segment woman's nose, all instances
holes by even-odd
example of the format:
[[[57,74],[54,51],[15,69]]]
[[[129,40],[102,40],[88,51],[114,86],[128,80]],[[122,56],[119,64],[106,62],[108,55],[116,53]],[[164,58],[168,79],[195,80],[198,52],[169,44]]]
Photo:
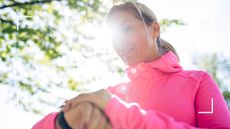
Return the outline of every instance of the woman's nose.
[[[119,49],[124,48],[126,44],[124,40],[118,40],[115,42],[114,43],[115,48]]]

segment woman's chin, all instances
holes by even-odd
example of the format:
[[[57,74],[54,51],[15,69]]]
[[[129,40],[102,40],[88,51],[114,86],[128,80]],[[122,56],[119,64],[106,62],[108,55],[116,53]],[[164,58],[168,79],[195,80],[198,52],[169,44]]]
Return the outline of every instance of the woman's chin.
[[[139,61],[138,61],[130,59],[125,59],[127,60],[122,59],[124,63],[128,66],[134,66],[138,64],[139,63],[141,62]]]

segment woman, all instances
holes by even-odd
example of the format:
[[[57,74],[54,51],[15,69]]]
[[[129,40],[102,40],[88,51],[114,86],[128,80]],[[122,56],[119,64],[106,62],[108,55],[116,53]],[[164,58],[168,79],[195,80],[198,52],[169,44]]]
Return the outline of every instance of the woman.
[[[72,128],[76,128],[77,121],[84,121],[80,124],[81,128],[100,128],[96,126],[102,124],[104,128],[123,129],[192,129],[201,128],[230,129],[230,114],[227,106],[216,84],[208,74],[202,71],[197,71],[193,70],[189,71],[183,70],[179,63],[179,58],[173,47],[167,42],[160,38],[160,27],[156,17],[152,11],[144,5],[139,3],[128,2],[123,4],[112,7],[107,18],[108,25],[112,27],[115,34],[113,38],[114,46],[117,53],[128,66],[127,73],[130,81],[108,88],[108,90],[101,90],[93,93],[83,94],[68,101],[58,116],[64,115],[63,121]],[[78,120],[74,117],[79,117],[76,112],[81,104],[88,104],[90,108],[100,111],[99,115],[91,115],[95,113],[88,113],[91,118],[83,118]],[[56,118],[57,113],[48,116],[35,126],[43,125],[43,129],[48,129],[48,125],[54,125],[56,119],[56,126],[60,126],[60,122]],[[93,118],[103,118],[103,122],[98,120],[92,124]],[[95,112],[91,110],[90,112]]]

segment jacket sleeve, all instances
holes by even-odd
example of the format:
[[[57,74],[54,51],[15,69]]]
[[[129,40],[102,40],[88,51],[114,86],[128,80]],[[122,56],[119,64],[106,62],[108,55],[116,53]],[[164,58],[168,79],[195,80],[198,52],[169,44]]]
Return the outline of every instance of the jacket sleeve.
[[[119,97],[120,99],[125,100],[126,100],[127,93],[128,89],[127,88],[127,84],[125,83],[120,83],[120,84],[113,86],[108,87],[107,90],[111,93]]]
[[[55,122],[58,112],[53,112],[55,113],[51,113],[46,116],[38,122],[31,128],[33,129],[55,129]],[[108,90],[112,93],[116,94],[120,97],[123,98],[124,94],[121,94],[123,93],[118,90],[122,88],[122,84],[118,84],[120,85],[117,85],[113,87],[109,87],[107,90]]]
[[[127,103],[122,100],[114,95],[107,105],[105,109],[106,114],[110,120],[114,129],[171,129],[197,129],[201,128],[218,129],[230,129],[230,114],[226,104],[221,93],[218,89],[217,85],[215,83],[209,75],[205,73],[199,83],[199,87],[195,99],[195,108],[197,111],[196,115],[197,123],[196,128],[186,123],[180,122],[175,121],[172,117],[166,114],[152,110],[146,111],[143,110],[136,104]],[[209,114],[199,114],[198,111],[206,111],[210,111]],[[213,97],[213,110],[211,106],[212,103],[211,100]]]
[[[33,129],[55,129],[55,121],[58,114],[58,112],[53,112],[55,113],[51,113],[46,116],[38,122],[31,128]]]
[[[220,91],[219,90],[217,85],[208,73],[204,73],[200,81],[199,89],[198,89],[195,100],[195,105],[197,113],[197,124],[199,127],[218,128],[226,128],[226,127],[230,128],[230,113],[227,105]]]

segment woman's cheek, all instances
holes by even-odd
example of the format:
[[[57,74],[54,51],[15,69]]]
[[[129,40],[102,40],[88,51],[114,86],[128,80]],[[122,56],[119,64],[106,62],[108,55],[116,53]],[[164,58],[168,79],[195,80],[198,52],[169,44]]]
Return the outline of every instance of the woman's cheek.
[[[142,54],[144,54],[148,46],[147,43],[148,45],[147,38],[146,37],[140,34],[138,34],[134,37],[137,37],[135,39],[135,43],[136,47],[137,51],[136,49],[138,55],[141,56],[145,56]]]

